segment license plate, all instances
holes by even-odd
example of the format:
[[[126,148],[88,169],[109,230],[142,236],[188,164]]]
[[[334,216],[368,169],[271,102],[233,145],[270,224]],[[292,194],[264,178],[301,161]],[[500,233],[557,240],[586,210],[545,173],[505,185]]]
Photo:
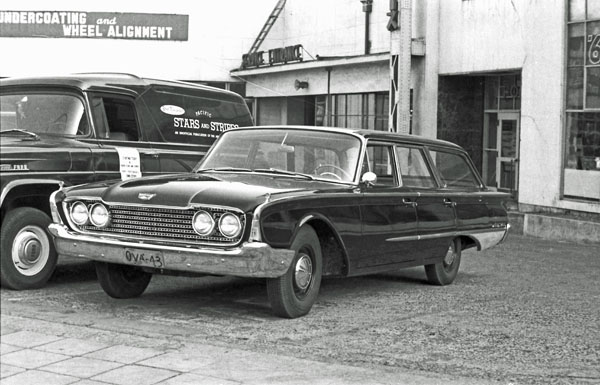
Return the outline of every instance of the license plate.
[[[154,251],[131,249],[125,249],[124,258],[126,263],[131,264],[148,267],[159,268],[164,268],[165,265],[163,257],[162,252],[158,251]]]

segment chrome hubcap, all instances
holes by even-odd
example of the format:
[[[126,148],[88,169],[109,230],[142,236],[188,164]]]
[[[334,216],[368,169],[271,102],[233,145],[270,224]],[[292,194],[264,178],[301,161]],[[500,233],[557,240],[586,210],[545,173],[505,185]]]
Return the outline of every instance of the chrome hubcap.
[[[456,258],[456,252],[455,254],[453,245],[451,245],[448,250],[444,258],[444,264],[447,266],[449,266],[453,264]]]
[[[295,267],[294,278],[296,287],[302,291],[307,290],[310,285],[312,279],[313,273],[312,262],[309,256],[305,254],[301,254],[301,255],[297,261]]]
[[[39,273],[45,266],[48,260],[50,247],[49,240],[43,229],[35,226],[26,226],[17,234],[13,242],[12,249],[12,259],[15,266],[20,273],[27,276],[32,276]]]

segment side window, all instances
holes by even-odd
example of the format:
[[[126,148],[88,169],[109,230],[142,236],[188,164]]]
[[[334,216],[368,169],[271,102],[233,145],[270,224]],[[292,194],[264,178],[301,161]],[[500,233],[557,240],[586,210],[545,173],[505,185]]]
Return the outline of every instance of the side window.
[[[140,139],[134,104],[126,99],[102,96],[94,96],[92,99],[92,111],[94,124],[97,130],[97,134],[100,139],[104,139],[122,141],[137,141]]]
[[[383,144],[367,144],[366,162],[363,166],[363,172],[370,171],[377,175],[377,179],[376,186],[397,186],[398,182],[396,176],[393,159],[392,146]]]
[[[437,151],[429,151],[441,176],[444,187],[452,189],[459,189],[479,187],[479,183],[478,180],[464,155],[456,153]]]
[[[410,187],[427,188],[435,187],[435,180],[432,175],[426,162],[422,150],[414,147],[404,147],[396,146],[396,156],[402,180],[404,186]]]

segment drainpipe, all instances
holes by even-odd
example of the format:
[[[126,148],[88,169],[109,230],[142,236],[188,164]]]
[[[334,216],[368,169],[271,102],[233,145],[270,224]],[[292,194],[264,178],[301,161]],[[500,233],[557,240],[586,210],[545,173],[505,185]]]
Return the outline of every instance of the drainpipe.
[[[332,68],[330,67],[326,67],[327,75],[327,86],[326,107],[326,124],[329,128],[330,127],[332,126],[331,117],[331,111],[332,103],[330,91],[331,77],[331,72]]]
[[[371,43],[370,40],[370,15],[372,11],[372,4],[373,0],[360,0],[363,6],[362,10],[365,14],[365,31],[364,50],[364,54],[366,55],[370,54]]]

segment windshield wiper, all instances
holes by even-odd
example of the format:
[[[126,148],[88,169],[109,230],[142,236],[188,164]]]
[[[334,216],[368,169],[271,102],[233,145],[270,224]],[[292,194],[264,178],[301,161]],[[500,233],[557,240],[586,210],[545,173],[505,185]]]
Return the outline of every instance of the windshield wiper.
[[[271,173],[275,174],[302,177],[311,180],[315,180],[313,179],[315,178],[310,175],[302,173],[288,171],[286,170],[271,168],[265,169],[267,168],[263,169],[256,169],[253,171],[260,172]]]
[[[21,129],[9,129],[7,130],[0,130],[0,135],[5,134],[23,134],[35,139],[38,140],[40,139],[39,135],[33,132]]]
[[[247,168],[246,168],[224,167],[219,167],[221,168],[215,168],[201,169],[196,171],[197,173],[208,172],[216,171],[217,172],[248,172],[253,171]]]

